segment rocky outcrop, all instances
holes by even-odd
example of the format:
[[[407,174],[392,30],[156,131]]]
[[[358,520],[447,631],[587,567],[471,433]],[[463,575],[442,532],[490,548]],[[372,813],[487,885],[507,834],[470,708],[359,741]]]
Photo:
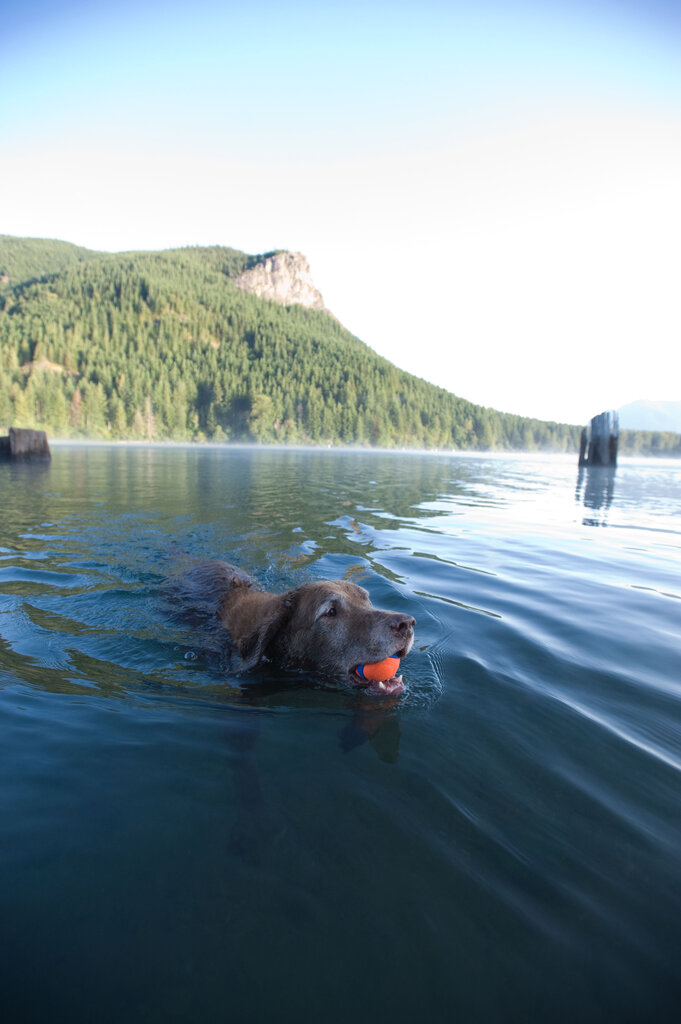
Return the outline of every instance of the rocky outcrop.
[[[313,283],[307,259],[300,253],[282,251],[266,256],[263,260],[236,278],[234,282],[238,287],[257,296],[285,305],[295,304],[329,313],[325,306],[322,296]]]

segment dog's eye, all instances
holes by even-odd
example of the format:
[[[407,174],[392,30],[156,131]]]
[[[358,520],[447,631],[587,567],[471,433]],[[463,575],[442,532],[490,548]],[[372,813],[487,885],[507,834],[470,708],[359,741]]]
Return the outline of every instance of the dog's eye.
[[[324,613],[324,617],[333,617],[337,615],[337,611],[335,606],[331,605]]]

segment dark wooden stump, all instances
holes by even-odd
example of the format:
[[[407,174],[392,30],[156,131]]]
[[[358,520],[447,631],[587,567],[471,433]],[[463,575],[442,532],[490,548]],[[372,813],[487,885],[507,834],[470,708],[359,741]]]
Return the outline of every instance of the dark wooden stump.
[[[0,456],[7,458],[50,458],[51,454],[46,434],[44,431],[15,428],[9,428],[9,436],[0,437]]]
[[[586,427],[584,427],[581,432],[580,441],[580,446],[578,464],[581,467],[587,464],[588,433]]]
[[[616,466],[617,460],[618,438],[618,417],[616,412],[609,411],[592,418],[589,428],[582,431],[580,446],[579,461],[579,466]]]

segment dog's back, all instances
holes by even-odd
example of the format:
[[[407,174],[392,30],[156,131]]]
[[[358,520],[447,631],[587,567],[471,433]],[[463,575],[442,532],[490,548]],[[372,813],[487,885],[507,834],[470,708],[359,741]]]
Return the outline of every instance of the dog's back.
[[[256,581],[241,569],[224,561],[212,560],[203,562],[177,575],[168,578],[163,585],[162,594],[167,613],[174,619],[189,625],[217,624],[217,615],[221,602],[228,593],[235,588],[261,590]]]

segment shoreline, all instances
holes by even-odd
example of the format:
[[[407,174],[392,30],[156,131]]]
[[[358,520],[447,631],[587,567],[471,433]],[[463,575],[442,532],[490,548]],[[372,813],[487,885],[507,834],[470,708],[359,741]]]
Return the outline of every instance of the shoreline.
[[[423,456],[474,459],[520,459],[540,461],[576,462],[575,452],[512,450],[483,451],[474,449],[442,449],[390,448],[331,445],[293,445],[232,442],[163,441],[56,438],[49,441],[52,448],[104,448],[166,450],[274,452],[296,452],[314,454],[333,454]],[[674,466],[681,465],[681,457],[646,455],[619,455],[618,463],[640,463],[656,465],[667,464]],[[582,469],[608,469],[612,467],[582,467]]]

